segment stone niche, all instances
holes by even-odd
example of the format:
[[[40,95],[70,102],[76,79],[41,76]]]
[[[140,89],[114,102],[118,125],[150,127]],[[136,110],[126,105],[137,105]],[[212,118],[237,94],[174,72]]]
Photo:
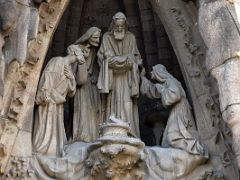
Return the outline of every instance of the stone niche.
[[[27,0],[0,0],[0,179],[63,179],[100,180],[104,179],[119,180],[194,180],[239,180],[238,141],[238,98],[236,81],[238,73],[239,45],[237,2],[220,0],[212,2],[204,0],[192,1],[172,0]],[[213,29],[216,24],[218,30]]]

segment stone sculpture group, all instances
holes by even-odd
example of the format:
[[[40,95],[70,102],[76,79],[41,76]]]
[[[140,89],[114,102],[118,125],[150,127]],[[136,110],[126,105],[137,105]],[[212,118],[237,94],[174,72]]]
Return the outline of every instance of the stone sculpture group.
[[[240,97],[239,75],[240,71],[240,32],[240,9],[239,2],[231,0],[173,0],[169,1],[163,0],[119,1],[99,0],[0,0],[0,177],[5,180],[20,179],[134,179],[171,179],[226,180],[239,179],[240,155],[239,131]],[[128,18],[122,13],[113,14],[119,10],[125,11]]]
[[[32,141],[34,156],[30,164],[35,173],[36,179],[111,179],[118,180],[123,176],[127,179],[199,179],[205,175],[207,171],[212,171],[211,167],[198,168],[209,159],[207,149],[198,139],[196,128],[188,100],[180,82],[167,72],[166,68],[160,64],[154,66],[151,74],[156,83],[153,83],[145,77],[145,71],[137,45],[135,37],[128,29],[128,22],[126,16],[120,12],[114,15],[109,30],[103,36],[100,45],[101,31],[97,26],[91,28],[72,45],[67,48],[67,57],[55,57],[51,59],[45,68],[41,76],[36,97],[36,108]],[[160,98],[163,106],[170,109],[170,113],[164,134],[161,147],[146,147],[140,139],[138,109],[138,98],[140,92],[150,98]],[[64,126],[64,105],[67,97],[74,97],[73,132],[71,141],[67,142]]]

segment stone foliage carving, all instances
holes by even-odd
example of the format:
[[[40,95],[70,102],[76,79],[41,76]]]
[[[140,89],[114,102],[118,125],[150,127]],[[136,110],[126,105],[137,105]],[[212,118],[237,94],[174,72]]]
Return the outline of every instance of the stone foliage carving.
[[[120,180],[123,176],[126,180],[135,179],[145,179],[145,176],[143,166],[144,155],[143,151],[144,147],[144,143],[139,140],[139,139],[132,137],[128,135],[131,131],[129,124],[112,116],[111,115],[110,121],[102,125],[101,126],[101,130],[102,136],[97,140],[101,142],[98,148],[90,150],[90,155],[86,161],[91,174],[92,179],[109,179]]]
[[[2,90],[1,93],[2,99],[1,104],[1,116],[15,120],[17,119],[22,107],[25,102],[22,96],[27,87],[25,80],[29,75],[34,66],[44,53],[47,48],[41,48],[48,42],[48,36],[51,36],[59,16],[60,10],[56,10],[63,5],[60,1],[56,1],[52,2],[48,0],[46,2],[37,0],[25,1],[12,0],[7,2],[2,2],[2,8],[9,7],[10,11],[1,11],[1,18],[4,23],[1,31],[3,32],[3,43],[4,48],[1,56],[5,63],[1,67],[1,83],[6,82],[1,86]]]
[[[2,100],[3,100],[1,112],[1,116],[8,117],[9,111],[12,112],[12,117],[20,112],[17,108],[14,109],[9,107],[12,100],[12,96],[14,95],[14,84],[18,84],[21,88],[25,89],[24,84],[20,79],[21,78],[19,70],[22,65],[26,62],[28,54],[28,42],[33,39],[36,38],[38,30],[39,18],[37,7],[33,0],[27,1],[10,0],[10,1],[1,2],[1,8],[5,8],[9,9],[8,11],[2,10],[0,15],[2,23],[0,38],[1,44],[0,48],[1,64],[0,62],[1,72],[0,80],[1,94]],[[14,103],[21,106],[22,101],[18,99]]]
[[[3,147],[6,151],[5,156],[1,160],[1,173],[4,173],[5,170],[10,161],[9,160],[11,154],[18,156],[31,156],[31,146],[26,150],[19,151],[18,149],[21,148],[23,139],[28,145],[31,141],[32,120],[30,115],[34,107],[34,99],[41,69],[47,48],[52,35],[57,23],[59,20],[63,11],[67,4],[68,0],[54,1],[25,1],[12,0],[8,1],[0,1],[2,9],[0,14],[1,22],[6,23],[5,30],[1,29],[5,41],[1,41],[4,46],[3,51],[2,51],[5,62],[11,62],[4,70],[1,63],[1,80],[4,80],[5,84],[0,88],[4,88],[3,94],[0,98],[1,119],[1,123],[5,124],[1,130],[1,136],[0,140]],[[41,27],[49,22],[51,22],[51,27],[46,31],[40,31]],[[52,9],[51,14],[47,9],[51,8]],[[13,55],[18,57],[16,59],[12,59]],[[5,10],[7,4],[8,11]]]
[[[34,171],[32,170],[30,170],[29,165],[29,158],[20,158],[14,157],[11,162],[11,168],[9,172],[6,176],[6,178],[7,180],[14,179],[18,180],[23,179],[29,179],[29,180],[33,177],[34,173]]]

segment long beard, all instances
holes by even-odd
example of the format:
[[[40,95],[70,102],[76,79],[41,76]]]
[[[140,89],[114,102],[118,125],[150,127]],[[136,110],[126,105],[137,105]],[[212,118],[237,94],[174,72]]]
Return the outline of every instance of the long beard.
[[[115,30],[113,34],[114,34],[114,38],[117,40],[123,40],[125,36],[125,30],[123,30],[120,32]]]

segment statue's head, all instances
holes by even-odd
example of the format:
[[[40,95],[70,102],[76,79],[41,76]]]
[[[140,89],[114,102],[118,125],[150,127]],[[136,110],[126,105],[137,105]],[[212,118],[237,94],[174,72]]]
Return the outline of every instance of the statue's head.
[[[95,47],[99,46],[101,34],[101,30],[98,30],[94,32],[89,39],[90,46],[91,45]]]
[[[70,45],[67,49],[67,53],[69,57],[73,57],[71,58],[70,59],[70,60],[72,63],[76,61],[80,64],[83,64],[85,61],[84,54],[83,52],[80,48],[79,49],[77,45]]]
[[[95,27],[92,27],[88,29],[86,33],[77,40],[74,44],[90,44],[90,45],[95,47],[99,46],[101,34],[101,30],[99,28]]]
[[[113,34],[115,39],[118,40],[123,40],[123,39],[125,36],[125,34],[128,29],[128,24],[126,16],[121,12],[117,12],[119,13],[116,13],[113,17],[112,23],[110,29],[110,30]]]
[[[171,78],[173,78],[171,74],[170,75],[166,69],[166,67],[160,64],[156,64],[158,65],[153,66],[151,74],[151,78],[158,81],[159,82],[163,83],[164,82],[168,79]]]

